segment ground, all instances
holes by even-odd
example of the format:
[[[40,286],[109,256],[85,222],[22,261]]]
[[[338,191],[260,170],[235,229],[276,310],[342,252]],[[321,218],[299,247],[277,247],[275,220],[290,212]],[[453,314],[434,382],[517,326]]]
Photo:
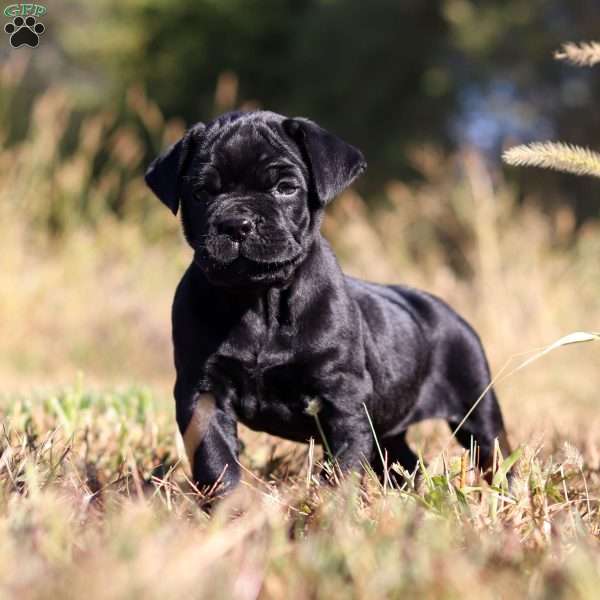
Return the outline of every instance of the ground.
[[[411,444],[423,454],[419,485],[409,478],[400,489],[381,485],[369,472],[328,485],[320,483],[321,455],[317,449],[242,430],[245,481],[239,493],[207,512],[207,499],[192,488],[174,418],[169,320],[169,301],[190,256],[170,214],[157,208],[141,223],[133,216],[117,219],[107,215],[55,237],[40,234],[11,202],[17,180],[3,179],[0,188],[0,358],[2,430],[0,434],[0,596],[8,598],[325,598],[595,598],[600,584],[599,512],[600,490],[597,401],[599,344],[592,342],[560,347],[519,369],[526,361],[563,336],[576,331],[593,331],[600,319],[600,284],[597,277],[600,231],[594,222],[577,231],[569,212],[550,213],[533,202],[515,203],[509,186],[492,186],[477,157],[465,156],[452,166],[424,157],[425,183],[411,188],[391,182],[385,203],[372,214],[352,192],[335,201],[323,227],[348,272],[379,281],[397,281],[421,287],[444,298],[477,328],[488,354],[515,454],[498,458],[498,473],[491,488],[481,481],[443,423],[427,423],[411,432]],[[19,164],[15,156],[10,163],[18,182],[33,181]],[[505,488],[506,469],[515,473],[511,490]],[[169,224],[149,235],[148,222]],[[41,194],[27,191],[31,203]]]

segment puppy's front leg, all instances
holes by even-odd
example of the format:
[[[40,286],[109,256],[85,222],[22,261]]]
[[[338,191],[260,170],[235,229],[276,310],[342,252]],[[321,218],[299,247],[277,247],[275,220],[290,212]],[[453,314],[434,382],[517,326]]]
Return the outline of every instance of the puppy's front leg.
[[[325,437],[335,460],[343,473],[352,471],[361,472],[363,463],[371,461],[374,445],[372,432],[363,406],[362,401],[352,402],[346,397],[327,401],[324,412],[324,422],[323,426]]]
[[[233,413],[221,407],[212,393],[195,391],[187,395],[176,387],[177,419],[192,472],[193,481],[199,490],[208,490],[220,484],[222,493],[231,491],[240,481],[240,470],[238,459],[237,421]]]

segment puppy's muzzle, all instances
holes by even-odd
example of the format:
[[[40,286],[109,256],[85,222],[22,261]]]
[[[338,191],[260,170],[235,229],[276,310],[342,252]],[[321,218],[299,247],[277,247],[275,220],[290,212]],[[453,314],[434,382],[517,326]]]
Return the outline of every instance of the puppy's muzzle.
[[[228,264],[235,260],[240,256],[241,246],[256,230],[255,221],[246,213],[236,214],[230,213],[221,215],[213,222],[211,227],[213,234],[209,236],[206,241],[206,247],[212,259],[222,264]]]
[[[215,229],[219,234],[228,236],[232,240],[239,243],[245,240],[255,229],[255,224],[248,216],[226,216],[215,223]]]

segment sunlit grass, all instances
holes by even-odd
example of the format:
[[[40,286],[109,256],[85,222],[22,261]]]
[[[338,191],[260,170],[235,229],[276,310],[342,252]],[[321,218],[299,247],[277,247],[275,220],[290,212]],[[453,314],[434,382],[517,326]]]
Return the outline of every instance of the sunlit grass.
[[[0,514],[0,597],[28,598],[383,598],[596,598],[599,582],[598,515],[600,459],[597,368],[600,344],[566,344],[593,339],[600,324],[600,229],[595,221],[576,231],[574,216],[567,208],[548,213],[539,199],[527,198],[517,205],[514,191],[498,176],[493,179],[475,154],[445,158],[427,147],[414,154],[413,167],[423,176],[420,184],[390,183],[376,212],[351,191],[333,203],[323,226],[347,272],[377,281],[401,282],[428,290],[445,299],[477,328],[488,354],[515,455],[498,459],[493,488],[482,482],[444,423],[425,423],[409,431],[409,440],[423,458],[417,478],[390,464],[391,471],[405,477],[403,486],[381,485],[367,468],[360,483],[350,478],[333,487],[320,484],[321,450],[242,430],[244,483],[237,494],[206,514],[207,500],[191,486],[175,426],[169,314],[173,291],[191,255],[177,232],[179,222],[144,190],[140,142],[145,135],[161,146],[181,128],[176,122],[168,124],[138,89],[129,94],[130,123],[120,131],[108,114],[85,116],[72,153],[64,154],[64,138],[73,117],[67,96],[55,89],[36,101],[26,139],[0,153]],[[0,85],[18,78],[7,64],[0,71]],[[512,489],[505,489],[506,468],[513,473]]]
[[[176,445],[171,412],[146,389],[91,391],[82,382],[59,392],[4,399],[3,430],[0,441],[0,587],[3,597],[180,598],[367,598],[397,596],[444,598],[496,598],[505,596],[591,598],[598,583],[598,473],[590,469],[575,446],[567,446],[556,456],[542,456],[536,447],[525,445],[518,453],[512,490],[494,487],[481,483],[467,462],[466,478],[460,454],[445,454],[441,470],[421,466],[419,486],[412,477],[403,487],[383,486],[367,471],[361,483],[350,477],[333,487],[319,482],[317,457],[308,480],[309,448],[305,447],[290,460],[289,449],[274,442],[269,456],[257,461],[255,451],[266,439],[249,435],[241,459],[246,467],[244,484],[238,494],[220,503],[209,518],[203,507],[205,500],[190,484]]]

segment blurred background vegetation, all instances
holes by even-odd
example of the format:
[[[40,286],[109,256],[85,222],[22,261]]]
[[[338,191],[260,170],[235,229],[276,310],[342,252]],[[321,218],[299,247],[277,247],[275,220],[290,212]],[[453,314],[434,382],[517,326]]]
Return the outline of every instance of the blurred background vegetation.
[[[593,2],[564,3],[558,0],[404,0],[219,0],[101,0],[85,3],[60,0],[47,6],[46,31],[37,49],[11,49],[6,38],[0,50],[0,291],[0,372],[12,385],[68,378],[81,369],[91,378],[152,381],[171,386],[169,307],[174,287],[189,258],[176,221],[148,192],[141,177],[148,162],[193,123],[233,108],[266,108],[284,113],[309,116],[364,150],[370,167],[354,189],[332,205],[324,228],[347,270],[370,278],[416,284],[446,298],[478,326],[495,367],[516,351],[533,349],[571,330],[590,328],[600,319],[599,291],[593,274],[599,245],[597,185],[592,179],[501,166],[500,151],[513,143],[552,139],[594,147],[599,115],[593,108],[599,96],[600,78],[593,69],[577,69],[554,61],[551,54],[566,40],[593,39],[600,26],[600,4]],[[540,375],[539,395],[547,398],[548,377]],[[577,392],[589,399],[586,383]]]
[[[559,0],[405,0],[373,0],[180,0],[101,0],[85,3],[60,0],[48,7],[48,30],[39,49],[29,55],[18,91],[3,94],[2,123],[7,143],[15,143],[28,134],[32,104],[38,94],[50,88],[63,88],[72,108],[61,150],[67,156],[76,146],[82,121],[91,114],[109,112],[108,133],[121,126],[141,144],[138,152],[125,157],[125,170],[135,170],[159,149],[161,121],[157,113],[142,121],[132,108],[131,94],[145,93],[167,119],[175,118],[188,125],[234,107],[262,107],[288,114],[308,115],[364,149],[370,168],[360,185],[368,201],[380,200],[387,180],[421,176],[409,158],[412,148],[429,144],[448,152],[466,145],[479,148],[494,165],[504,143],[553,138],[590,146],[600,118],[593,108],[600,84],[589,70],[578,70],[552,61],[552,52],[565,40],[593,39],[600,27],[600,5],[592,0],[570,3]],[[565,188],[581,217],[598,214],[589,182],[574,182],[555,175],[540,173],[518,181],[521,193],[543,189],[545,202],[563,203]],[[13,52],[6,43],[0,56],[3,62],[15,60],[28,51]],[[104,152],[93,165],[93,175],[99,177],[108,158]],[[119,212],[124,202],[121,189],[110,205]]]
[[[364,150],[370,167],[362,179],[329,207],[323,228],[347,272],[378,281],[400,281],[438,294],[468,318],[480,334],[495,374],[505,374],[536,350],[573,331],[600,329],[600,230],[597,180],[501,165],[501,150],[516,143],[553,139],[598,149],[600,69],[577,69],[551,58],[562,42],[599,39],[600,5],[596,0],[234,0],[100,0],[81,2],[54,0],[42,20],[47,27],[38,48],[11,49],[6,35],[0,42],[0,587],[2,597],[34,598],[69,597],[351,598],[408,597],[439,598],[597,598],[600,557],[598,553],[600,470],[598,398],[599,344],[580,344],[555,351],[496,384],[512,443],[524,451],[511,497],[499,499],[495,490],[464,486],[461,458],[443,423],[426,423],[410,430],[410,441],[428,461],[443,456],[443,476],[428,477],[424,490],[387,491],[374,483],[331,490],[310,477],[314,458],[308,449],[240,428],[252,502],[243,514],[226,507],[209,521],[190,492],[173,417],[170,306],[174,289],[191,257],[176,220],[147,190],[141,177],[148,162],[188,126],[232,108],[262,108],[311,117]]]

